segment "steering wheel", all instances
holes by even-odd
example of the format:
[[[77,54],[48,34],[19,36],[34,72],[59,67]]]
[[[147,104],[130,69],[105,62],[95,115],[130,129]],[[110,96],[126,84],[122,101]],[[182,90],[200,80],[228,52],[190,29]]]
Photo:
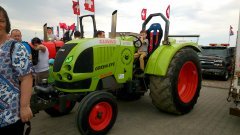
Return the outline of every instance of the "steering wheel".
[[[134,42],[133,43],[136,48],[138,48],[142,46],[142,42],[139,37],[138,37],[134,35],[128,35],[134,37],[136,39],[132,41]]]

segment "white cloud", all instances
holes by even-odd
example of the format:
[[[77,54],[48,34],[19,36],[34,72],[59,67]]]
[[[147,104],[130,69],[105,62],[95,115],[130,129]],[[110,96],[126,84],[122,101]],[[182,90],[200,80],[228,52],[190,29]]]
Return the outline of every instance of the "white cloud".
[[[141,0],[95,0],[97,29],[105,30],[107,34],[111,29],[111,14],[114,10],[118,10],[117,31],[124,31],[139,32],[142,26],[142,22],[140,14],[142,8],[147,8],[147,14],[159,12],[165,13],[166,8],[169,4],[171,5],[170,26],[170,34],[200,34],[201,36],[199,42],[205,45],[212,42],[220,43],[224,42],[228,42],[229,26],[232,25],[235,35],[231,37],[231,45],[235,44],[236,34],[238,26],[238,21],[240,2],[239,0],[226,0],[224,1],[214,0]],[[36,36],[42,37],[42,25],[47,22],[49,26],[57,26],[59,22],[64,22],[69,25],[76,22],[76,17],[73,13],[72,8],[72,0],[45,0],[41,1],[37,0],[1,0],[1,4],[7,11],[10,17],[12,25],[12,28],[17,28],[21,29],[24,35],[24,39],[28,41],[33,37]],[[90,13],[85,11],[83,5],[84,0],[80,0],[81,15]],[[159,22],[160,18],[152,20],[152,22]]]

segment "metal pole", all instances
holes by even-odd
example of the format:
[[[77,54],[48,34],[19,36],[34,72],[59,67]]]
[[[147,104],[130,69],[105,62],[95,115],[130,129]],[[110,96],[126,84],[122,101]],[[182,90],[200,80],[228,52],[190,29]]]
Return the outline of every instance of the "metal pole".
[[[77,19],[76,30],[79,31],[79,15],[77,15]]]
[[[46,43],[48,41],[47,32],[47,24],[46,22],[43,26],[44,38],[43,38]]]
[[[116,32],[117,18],[117,10],[115,10],[112,14],[112,20],[111,29],[111,33],[109,37],[112,38],[116,38]]]
[[[229,30],[229,35],[228,44],[230,44],[230,32]]]
[[[95,4],[95,0],[93,4],[94,8],[94,17],[95,15],[95,9],[96,11]]]
[[[79,31],[79,15],[77,15],[77,21],[76,30]],[[79,7],[79,11],[80,9],[80,7],[79,0],[77,0]]]
[[[239,18],[238,27],[237,36],[237,40],[236,45],[240,46],[240,9],[239,11]]]
[[[239,13],[239,17],[238,28],[237,32],[236,47],[236,58],[235,61],[236,59],[235,66],[235,70],[239,72],[240,70],[240,10]]]

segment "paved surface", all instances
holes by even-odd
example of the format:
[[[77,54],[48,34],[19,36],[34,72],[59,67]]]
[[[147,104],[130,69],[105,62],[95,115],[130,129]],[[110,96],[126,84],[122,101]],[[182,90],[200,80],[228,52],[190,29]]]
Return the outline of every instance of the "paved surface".
[[[218,81],[218,79],[215,75],[214,77],[205,77],[203,81],[202,82],[202,86],[209,87],[217,88],[228,89],[230,86],[230,80],[232,79],[230,79],[227,81],[223,81],[219,79]]]
[[[181,116],[177,116],[164,113],[159,111],[152,105],[151,100],[148,94],[144,96],[139,100],[131,102],[118,101],[119,109],[119,113],[115,124],[108,134],[109,135],[240,135],[240,117],[233,116],[229,115],[229,110],[230,104],[226,100],[228,89],[229,81],[225,82],[226,81],[204,80],[203,85],[198,102],[193,110],[188,114]],[[36,115],[36,117],[32,119],[32,130],[31,135],[80,135],[75,126],[75,122],[76,106],[73,111],[68,115],[56,118],[53,118],[49,116],[43,111]]]

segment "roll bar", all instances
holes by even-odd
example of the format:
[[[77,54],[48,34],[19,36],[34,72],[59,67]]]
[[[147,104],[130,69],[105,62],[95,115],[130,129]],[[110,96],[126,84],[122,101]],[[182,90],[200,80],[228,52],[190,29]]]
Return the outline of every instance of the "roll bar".
[[[147,18],[143,23],[142,26],[142,30],[146,30],[146,26],[150,20],[154,17],[159,16],[165,21],[165,28],[164,37],[163,44],[165,45],[169,45],[170,44],[168,39],[169,31],[169,25],[170,23],[168,19],[161,13],[153,13],[155,14],[150,14]]]
[[[93,26],[94,34],[93,32],[93,37],[95,37],[97,32],[96,25],[95,16],[93,15],[83,15],[85,16],[81,16],[79,17],[80,23],[81,37],[82,39],[84,36],[84,31],[82,19],[86,17],[91,17],[92,18]]]

